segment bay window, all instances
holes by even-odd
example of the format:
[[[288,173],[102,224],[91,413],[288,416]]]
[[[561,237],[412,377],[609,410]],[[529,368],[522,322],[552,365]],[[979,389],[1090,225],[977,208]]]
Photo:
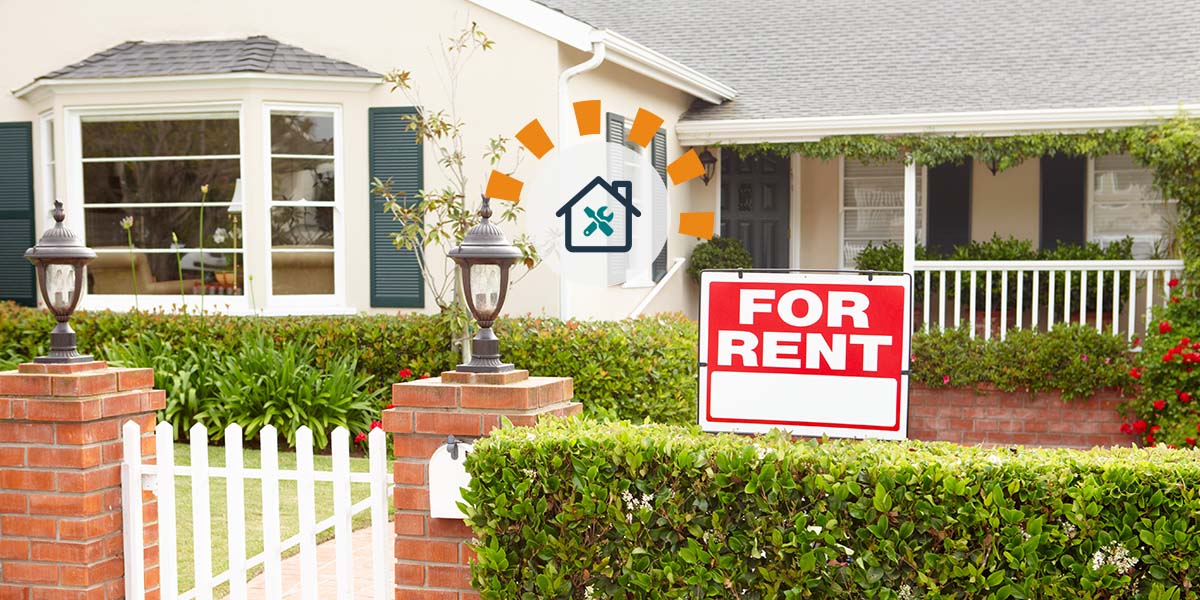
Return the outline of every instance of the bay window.
[[[88,291],[93,295],[194,295],[203,292],[215,295],[243,295],[244,262],[239,207],[231,207],[241,174],[240,123],[237,110],[125,115],[82,115],[78,134],[85,237],[98,256],[89,266]]]
[[[270,145],[268,154],[270,245],[272,279],[271,293],[278,296],[331,296],[338,288],[335,254],[340,245],[340,189],[338,157],[340,114],[332,109],[277,106],[267,108]]]

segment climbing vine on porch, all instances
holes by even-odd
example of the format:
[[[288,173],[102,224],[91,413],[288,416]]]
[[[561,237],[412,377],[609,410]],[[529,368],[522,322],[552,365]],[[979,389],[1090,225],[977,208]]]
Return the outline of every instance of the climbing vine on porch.
[[[1165,197],[1179,200],[1175,237],[1185,265],[1185,286],[1193,293],[1200,291],[1200,119],[1179,116],[1153,126],[1134,127],[1073,133],[1042,132],[1001,137],[971,136],[951,136],[929,133],[922,134],[833,136],[811,142],[728,145],[743,157],[764,154],[787,156],[793,154],[827,160],[840,156],[861,160],[865,163],[877,163],[895,160],[910,160],[922,165],[960,164],[970,156],[997,172],[1046,155],[1069,155],[1095,157],[1109,154],[1128,153],[1140,164],[1152,170],[1155,183]]]

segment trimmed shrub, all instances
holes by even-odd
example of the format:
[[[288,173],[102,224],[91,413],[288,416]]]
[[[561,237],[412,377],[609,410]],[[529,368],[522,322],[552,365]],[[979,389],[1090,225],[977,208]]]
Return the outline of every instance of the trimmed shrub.
[[[1091,326],[1059,324],[1049,331],[1009,330],[1003,340],[996,336],[987,341],[980,337],[971,338],[966,328],[914,333],[911,349],[912,379],[932,388],[969,386],[988,383],[1003,391],[1026,391],[1032,393],[1050,390],[1061,390],[1064,399],[1085,398],[1104,388],[1129,389],[1132,382],[1127,374],[1133,363],[1125,337],[1098,332]]]
[[[691,428],[552,420],[531,428],[504,429],[477,443],[466,461],[473,480],[465,494],[469,523],[478,537],[472,582],[483,598],[914,598],[1184,598],[1200,576],[1200,537],[1190,534],[1200,528],[1200,463],[1195,452],[1131,448],[1091,451],[982,449],[942,443],[851,442],[793,442],[786,436],[745,437],[701,434]]]
[[[82,349],[129,366],[155,366],[157,387],[168,390],[168,409],[162,417],[174,422],[181,437],[196,420],[217,423],[212,407],[223,403],[214,384],[200,378],[198,372],[223,370],[224,357],[240,353],[247,340],[262,335],[281,348],[294,345],[306,348],[307,359],[316,370],[331,371],[341,362],[352,360],[358,377],[373,377],[371,387],[387,388],[404,369],[419,377],[453,369],[460,357],[449,341],[457,331],[452,320],[441,315],[264,317],[146,313],[79,312],[72,320]],[[660,315],[633,320],[583,322],[531,317],[501,318],[496,325],[505,359],[538,375],[573,376],[575,393],[592,416],[685,423],[695,422],[696,324],[681,315]],[[0,302],[0,337],[6,350],[14,353],[13,364],[42,353],[54,321],[47,313]]]
[[[699,282],[701,271],[708,269],[748,269],[753,268],[753,259],[751,254],[740,240],[730,237],[715,236],[710,239],[699,243],[695,246],[690,257],[687,269],[689,275],[694,282]]]

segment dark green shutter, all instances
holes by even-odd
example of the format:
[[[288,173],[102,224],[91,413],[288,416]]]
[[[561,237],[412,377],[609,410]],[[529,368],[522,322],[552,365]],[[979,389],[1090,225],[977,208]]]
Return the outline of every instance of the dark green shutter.
[[[391,233],[400,233],[403,224],[393,219],[391,214],[383,209],[384,199],[373,193],[370,198],[371,208],[371,307],[424,308],[424,283],[418,260],[417,250],[398,249],[393,243]],[[419,202],[418,193],[423,186],[422,146],[418,142],[416,132],[410,129],[406,116],[416,114],[416,109],[411,107],[377,107],[369,109],[369,168],[370,180],[391,181],[392,192],[403,192],[409,203]]]
[[[35,227],[32,144],[32,123],[27,122],[0,123],[0,300],[12,300],[31,307],[36,304],[36,281],[33,267],[23,256],[25,251],[35,243]]]
[[[666,236],[662,239],[669,240],[667,200],[665,192],[670,186],[666,171],[667,164],[666,133],[664,129],[660,129],[655,135],[651,145],[652,165],[664,184],[664,189],[654,189],[655,197],[653,201],[653,215],[656,238],[661,231],[666,231]],[[667,271],[667,250],[669,243],[665,241],[663,247],[652,263],[652,277],[655,282],[660,281]]]

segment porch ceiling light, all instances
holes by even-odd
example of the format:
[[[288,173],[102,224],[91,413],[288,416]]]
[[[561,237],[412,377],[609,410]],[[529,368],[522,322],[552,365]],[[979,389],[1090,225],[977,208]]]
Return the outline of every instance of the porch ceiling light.
[[[76,335],[68,323],[77,305],[82,291],[85,265],[96,257],[96,253],[84,245],[82,239],[62,225],[65,217],[62,203],[56,200],[53,214],[55,225],[47,230],[35,246],[27,250],[24,255],[35,267],[43,301],[54,315],[58,323],[51,333],[50,354],[33,359],[38,363],[76,363],[93,361],[93,356],[78,354],[76,344]]]
[[[483,195],[479,213],[481,221],[469,229],[460,245],[450,250],[447,255],[459,266],[462,276],[462,284],[468,307],[480,328],[472,342],[472,357],[469,363],[456,366],[457,371],[480,373],[498,373],[513,370],[513,364],[501,362],[498,339],[491,328],[504,303],[508,289],[510,268],[523,257],[521,251],[509,243],[500,228],[488,222],[492,212],[489,198]]]
[[[699,155],[699,159],[704,169],[704,173],[701,178],[706,187],[715,174],[715,170],[717,162],[717,158],[706,147],[703,152]]]

